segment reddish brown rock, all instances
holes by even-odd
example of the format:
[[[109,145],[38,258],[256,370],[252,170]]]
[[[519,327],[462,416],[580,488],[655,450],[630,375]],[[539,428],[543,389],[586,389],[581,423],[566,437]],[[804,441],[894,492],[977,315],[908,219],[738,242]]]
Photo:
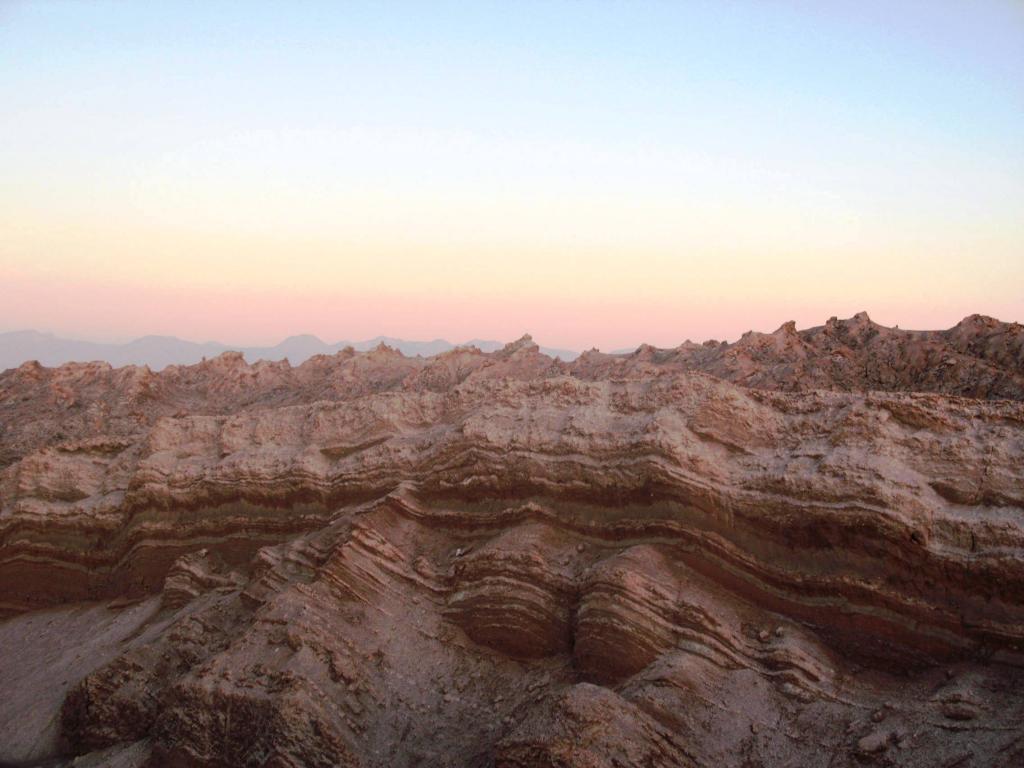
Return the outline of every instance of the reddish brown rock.
[[[951,396],[963,386],[975,395],[1014,394],[1017,331],[977,317],[941,334],[907,336],[859,318],[807,331],[784,327],[769,337],[667,353],[649,347],[617,359],[591,352],[570,366],[542,355],[527,337],[492,355],[461,349],[430,359],[407,359],[387,348],[312,359],[299,368],[223,358],[160,372],[75,364],[52,370],[30,365],[0,375],[0,611],[0,689],[17,692],[0,703],[0,763],[143,766],[910,765],[1020,765],[1024,750],[1024,402]],[[840,363],[821,374],[821,349],[879,362],[873,373],[842,378]],[[928,361],[946,346],[958,350],[952,378]],[[697,359],[746,388],[686,367]],[[822,375],[829,390],[795,391]]]

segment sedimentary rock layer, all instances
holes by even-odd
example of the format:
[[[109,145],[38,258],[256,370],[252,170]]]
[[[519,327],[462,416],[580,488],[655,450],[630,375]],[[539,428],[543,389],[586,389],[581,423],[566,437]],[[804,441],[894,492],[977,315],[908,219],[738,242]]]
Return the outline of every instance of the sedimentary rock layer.
[[[22,692],[0,708],[0,723],[15,722],[32,686],[49,691],[22,727],[0,725],[0,761],[23,763],[76,756],[87,765],[532,765],[1018,765],[1024,751],[1024,403],[911,392],[786,391],[775,378],[741,387],[646,352],[610,359],[587,354],[571,367],[546,357],[525,339],[495,354],[461,350],[426,361],[383,350],[313,360],[298,368],[226,358],[161,373],[83,365],[50,370],[27,366],[0,377],[5,465],[0,476],[0,633],[12,660],[0,662],[0,685]],[[60,636],[39,643],[42,626]]]

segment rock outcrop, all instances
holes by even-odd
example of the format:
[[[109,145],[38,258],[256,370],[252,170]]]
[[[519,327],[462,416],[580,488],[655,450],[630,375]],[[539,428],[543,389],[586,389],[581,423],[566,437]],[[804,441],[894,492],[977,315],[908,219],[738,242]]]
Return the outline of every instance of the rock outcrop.
[[[800,333],[789,327],[724,348],[643,349],[623,357],[588,353],[571,365],[543,356],[527,337],[493,354],[463,348],[432,358],[406,358],[387,348],[313,359],[297,368],[227,357],[158,373],[81,363],[50,370],[29,364],[0,375],[0,648],[0,689],[17,692],[0,703],[0,763],[144,766],[703,766],[1020,765],[1024,760],[1024,408],[1018,330],[977,318],[916,341],[856,318]],[[896,373],[876,388],[873,367],[820,367],[833,340]],[[952,366],[934,362],[932,348],[964,349]]]
[[[1024,399],[1024,326],[974,314],[945,331],[911,331],[877,325],[863,312],[847,320],[832,318],[824,325],[800,331],[789,321],[772,333],[748,332],[735,343],[709,341],[702,344],[687,342],[673,349],[658,349],[645,344],[629,355],[606,355],[596,352],[585,353],[572,367],[576,375],[587,378],[605,378],[626,372],[699,370],[748,387],[787,391],[826,389],[846,391],[923,391],[990,399]]]

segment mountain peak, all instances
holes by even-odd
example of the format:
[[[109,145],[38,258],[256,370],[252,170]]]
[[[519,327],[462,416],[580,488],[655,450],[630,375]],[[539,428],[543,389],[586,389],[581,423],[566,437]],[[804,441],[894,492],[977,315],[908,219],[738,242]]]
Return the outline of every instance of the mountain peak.
[[[539,347],[533,340],[532,336],[528,333],[524,333],[520,338],[505,345],[500,352],[507,355],[516,353],[522,350],[534,352],[539,351]]]

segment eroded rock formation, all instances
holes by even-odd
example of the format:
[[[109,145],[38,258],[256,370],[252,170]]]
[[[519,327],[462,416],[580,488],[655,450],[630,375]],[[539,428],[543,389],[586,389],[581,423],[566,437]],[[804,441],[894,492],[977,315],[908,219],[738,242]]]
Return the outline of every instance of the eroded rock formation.
[[[419,360],[384,349],[288,363],[247,365],[235,355],[161,373],[80,363],[49,370],[28,364],[0,375],[0,612],[0,688],[0,763],[143,766],[860,766],[1012,766],[1024,764],[1024,407],[1019,400],[1022,376],[1019,328],[971,318],[947,333],[877,331],[860,317],[800,333],[788,328],[731,345],[607,356],[592,352],[570,365],[541,355],[528,338],[490,355],[467,349]],[[847,368],[824,366],[838,337],[860,357]],[[952,365],[933,359],[942,345],[962,349]],[[877,386],[873,371],[896,371]]]

